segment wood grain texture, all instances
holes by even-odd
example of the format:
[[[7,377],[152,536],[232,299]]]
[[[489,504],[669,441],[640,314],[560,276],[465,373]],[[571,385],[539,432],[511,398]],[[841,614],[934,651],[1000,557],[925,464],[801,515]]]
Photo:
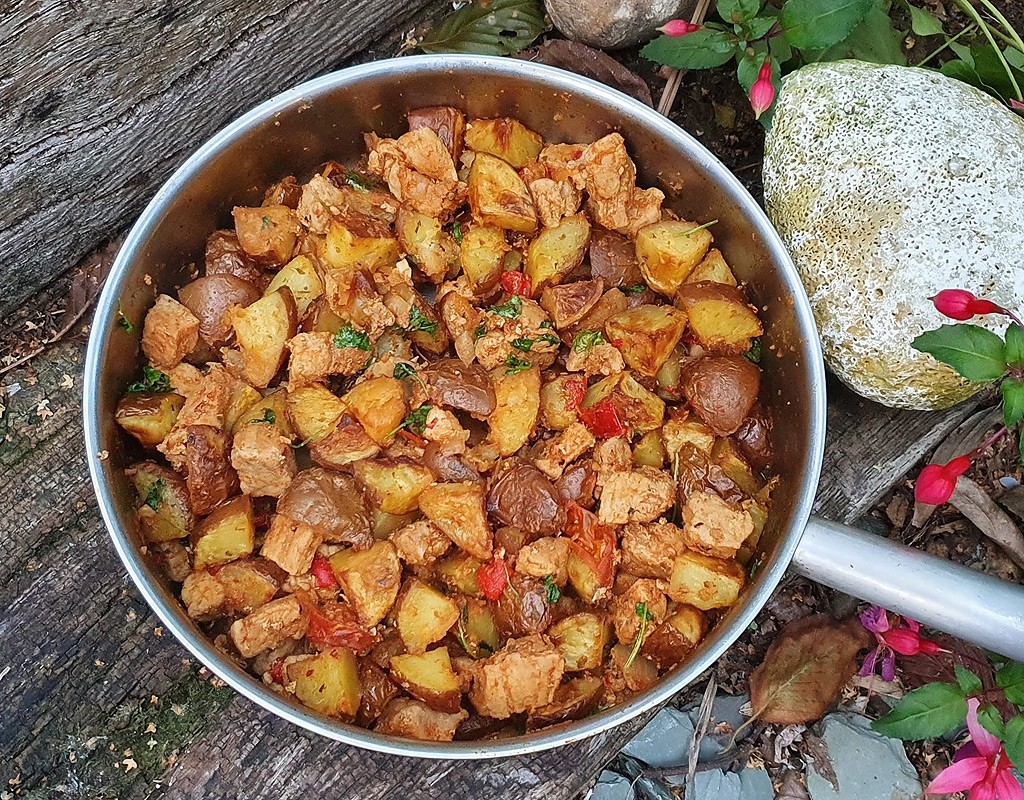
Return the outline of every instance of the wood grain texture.
[[[187,0],[102,0],[94,1],[0,3],[0,195],[5,199],[0,214],[0,287],[0,316],[10,310],[130,224],[163,180],[204,140],[231,119],[281,90],[332,68],[386,32],[398,29],[429,0],[339,0],[330,4],[274,0],[254,4],[220,0],[192,3]]]

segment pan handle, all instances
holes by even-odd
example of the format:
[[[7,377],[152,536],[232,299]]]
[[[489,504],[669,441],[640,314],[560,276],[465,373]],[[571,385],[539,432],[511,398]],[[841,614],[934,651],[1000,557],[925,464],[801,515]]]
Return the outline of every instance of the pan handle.
[[[791,564],[797,572],[820,583],[862,599],[1009,658],[1024,662],[1024,587],[979,572],[869,533],[812,515]]]

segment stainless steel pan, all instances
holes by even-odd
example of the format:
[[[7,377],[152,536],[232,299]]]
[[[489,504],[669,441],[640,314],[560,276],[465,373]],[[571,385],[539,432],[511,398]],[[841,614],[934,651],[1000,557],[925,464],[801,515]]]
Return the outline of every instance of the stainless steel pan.
[[[277,715],[320,734],[372,750],[432,758],[489,758],[553,748],[603,731],[669,698],[712,664],[745,630],[790,565],[805,575],[1011,657],[1024,659],[1024,590],[873,536],[809,516],[822,461],[825,419],[825,381],[819,345],[807,298],[783,245],[759,207],[730,172],[686,132],[642,104],[604,86],[566,72],[522,61],[464,56],[431,56],[382,61],[327,75],[282,94],[246,114],[209,141],[169,178],[140,217],[119,253],[97,306],[85,368],[84,425],[90,467],[99,505],[115,545],[137,587],[167,627],[203,663],[240,692]],[[354,161],[363,154],[362,132],[403,133],[407,109],[436,104],[457,105],[475,117],[513,115],[551,141],[590,141],[614,130],[621,131],[639,168],[641,184],[660,186],[669,197],[668,204],[689,219],[718,219],[714,238],[765,314],[763,401],[773,415],[776,465],[782,479],[762,542],[762,566],[741,597],[686,663],[633,701],[585,719],[510,740],[443,744],[397,739],[321,717],[271,691],[217,650],[185,613],[175,593],[143,554],[134,518],[133,491],[122,473],[127,455],[113,420],[116,402],[139,369],[138,328],[132,336],[116,325],[118,304],[133,321],[142,319],[157,290],[171,293],[187,280],[187,265],[201,262],[206,235],[215,228],[229,226],[231,206],[258,204],[264,187],[284,174],[306,175],[325,160]]]

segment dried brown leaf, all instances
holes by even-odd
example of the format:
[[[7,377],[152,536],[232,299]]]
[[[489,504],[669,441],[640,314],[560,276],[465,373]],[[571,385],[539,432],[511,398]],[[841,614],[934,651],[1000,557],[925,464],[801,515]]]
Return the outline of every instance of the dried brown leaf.
[[[774,800],[809,800],[809,795],[807,790],[802,782],[800,773],[795,770],[789,770],[784,773],[777,795]]]
[[[1001,509],[977,483],[965,476],[960,476],[950,501],[954,506],[977,526],[984,535],[1002,547],[1017,566],[1024,567],[1024,535],[1006,512]]]
[[[545,42],[541,45],[523,52],[515,57],[557,67],[596,80],[620,91],[652,107],[653,101],[650,89],[642,78],[603,52],[576,42],[552,39]]]
[[[857,655],[868,643],[867,634],[855,619],[837,623],[821,614],[793,622],[784,628],[768,650],[764,662],[750,675],[750,694],[755,716],[764,722],[786,724],[804,723],[818,719],[837,701],[843,687],[857,669]]]

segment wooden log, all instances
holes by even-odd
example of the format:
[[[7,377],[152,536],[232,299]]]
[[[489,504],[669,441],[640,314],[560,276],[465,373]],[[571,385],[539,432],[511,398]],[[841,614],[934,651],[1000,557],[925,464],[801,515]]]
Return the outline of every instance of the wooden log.
[[[0,121],[0,195],[5,199],[0,217],[0,287],[0,317],[7,313],[104,242],[127,228],[166,177],[202,142],[231,119],[280,91],[333,67],[387,32],[401,29],[412,14],[431,0],[346,0],[320,5],[288,0],[270,0],[257,4],[215,0],[195,3],[184,0],[103,0],[92,3],[6,3],[0,6],[0,72],[4,101]]]

